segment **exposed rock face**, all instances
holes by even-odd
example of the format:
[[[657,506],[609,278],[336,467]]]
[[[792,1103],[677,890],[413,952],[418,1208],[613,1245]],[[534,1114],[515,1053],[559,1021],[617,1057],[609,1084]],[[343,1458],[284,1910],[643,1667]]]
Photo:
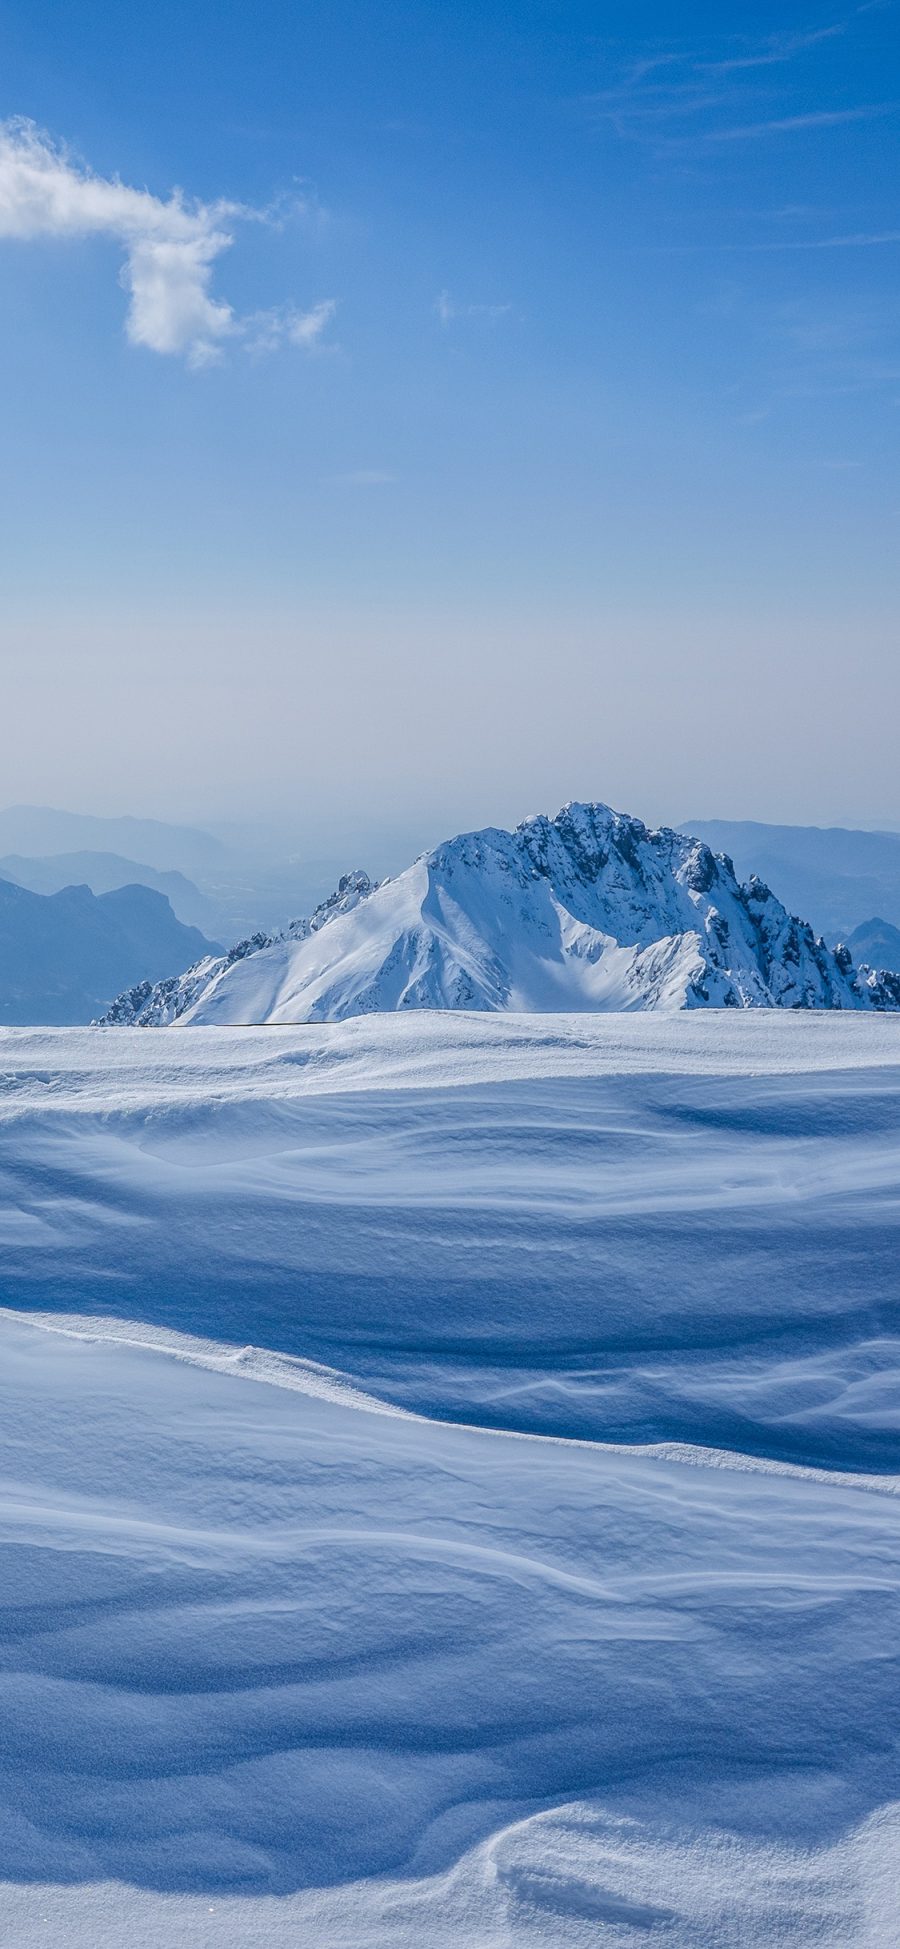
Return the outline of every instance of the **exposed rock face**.
[[[512,833],[491,828],[449,840],[377,888],[361,873],[349,875],[314,915],[276,938],[255,937],[224,956],[199,963],[176,983],[144,984],[117,1002],[105,1020],[153,1025],[177,1020],[223,1023],[323,1021],[374,1011],[404,1009],[522,1010],[526,1011],[775,1007],[794,1009],[900,1008],[900,978],[856,969],[846,948],[830,949],[756,877],[742,887],[726,854],[714,854],[703,841],[664,828],[656,831],[603,805],[572,803],[555,816],[530,818]]]

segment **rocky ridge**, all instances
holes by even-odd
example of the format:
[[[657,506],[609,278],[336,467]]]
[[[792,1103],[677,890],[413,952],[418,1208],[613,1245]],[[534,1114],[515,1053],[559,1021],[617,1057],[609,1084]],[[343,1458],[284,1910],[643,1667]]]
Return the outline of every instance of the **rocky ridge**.
[[[830,948],[756,876],[741,886],[730,859],[694,837],[665,828],[655,830],[604,805],[575,802],[555,815],[530,818],[511,832],[495,828],[457,836],[424,855],[402,874],[375,886],[361,871],[345,876],[332,898],[278,936],[254,936],[220,957],[208,957],[175,981],[140,985],[118,999],[104,1021],[156,1026],[175,1021],[228,1023],[327,1021],[380,1010],[455,1009],[532,1011],[707,1008],[900,1009],[900,976],[855,967],[847,947]]]

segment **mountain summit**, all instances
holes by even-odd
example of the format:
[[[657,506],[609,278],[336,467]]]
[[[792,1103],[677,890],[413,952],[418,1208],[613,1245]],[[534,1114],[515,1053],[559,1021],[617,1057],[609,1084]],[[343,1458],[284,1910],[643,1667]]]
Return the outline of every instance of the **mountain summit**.
[[[601,804],[569,803],[554,817],[529,818],[513,832],[492,828],[447,840],[396,877],[375,886],[360,872],[344,879],[332,899],[279,937],[256,936],[226,956],[201,962],[179,980],[139,988],[119,998],[105,1021],[157,1025],[175,1021],[215,1024],[290,1023],[335,1020],[373,1011],[412,1009],[587,1011],[713,1007],[816,1009],[900,1008],[900,977],[855,970],[847,949],[830,949],[756,877],[741,886],[727,854],[714,854],[703,841],[665,828],[654,830]]]

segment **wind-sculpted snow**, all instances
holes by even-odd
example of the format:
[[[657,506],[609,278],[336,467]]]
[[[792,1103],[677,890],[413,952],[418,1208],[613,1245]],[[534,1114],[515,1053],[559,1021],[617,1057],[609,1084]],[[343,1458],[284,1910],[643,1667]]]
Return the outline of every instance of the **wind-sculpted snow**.
[[[317,1360],[414,1411],[586,1438],[699,1442],[815,1463],[900,1468],[900,1350],[895,1313],[900,1240],[900,1024],[885,1016],[747,1014],[718,1016],[519,1018],[444,1015],[373,1019],[290,1031],[127,1031],[5,1036],[0,1044],[0,1298],[5,1304],[111,1314]]]
[[[46,1940],[47,1882],[72,1890],[66,1936],[80,1914],[91,1945],[168,1940],[337,1944],[713,1942],[717,1944],[891,1944],[900,1914],[895,1895],[900,1537],[896,1496],[846,1481],[743,1472],[429,1425],[253,1383],[135,1347],[71,1340],[7,1318],[0,1392],[8,1461],[0,1529],[6,1569],[2,1620],[3,1858],[23,1942]]]
[[[199,963],[178,981],[142,985],[120,996],[105,1019],[109,1023],[160,1027],[176,1020],[213,1025],[323,1021],[386,1010],[430,1009],[558,1011],[679,1010],[689,1008],[900,1009],[900,976],[855,970],[847,949],[830,950],[757,879],[739,886],[730,860],[699,841],[664,828],[656,831],[603,805],[570,804],[552,820],[541,815],[509,833],[495,828],[460,836],[424,856],[399,877],[375,887],[361,873],[346,877],[331,900],[283,936],[242,943],[230,956]]]
[[[900,1028],[890,1016],[754,1013],[632,1017],[398,1016],[301,1029],[8,1033],[0,1038],[0,1437],[4,1454],[0,1518],[0,1943],[221,1949],[622,1949],[665,1942],[675,1949],[891,1949],[900,1936],[900,1402],[897,1314],[900,1231]]]

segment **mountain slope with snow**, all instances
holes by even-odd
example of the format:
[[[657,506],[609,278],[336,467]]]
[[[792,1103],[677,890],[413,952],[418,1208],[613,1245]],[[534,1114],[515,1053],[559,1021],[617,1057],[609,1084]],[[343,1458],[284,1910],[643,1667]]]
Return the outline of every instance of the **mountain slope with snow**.
[[[331,902],[278,938],[261,937],[158,988],[147,983],[117,1001],[108,1021],[152,1026],[174,1021],[217,1024],[285,1023],[336,1020],[363,1013],[411,1009],[547,1012],[739,1007],[854,1009],[900,1007],[900,980],[857,973],[846,950],[830,950],[757,879],[741,887],[727,856],[713,854],[705,843],[667,829],[654,830],[605,806],[574,803],[555,816],[531,818],[511,833],[492,828],[450,840],[376,888],[361,874],[347,877]]]
[[[686,821],[679,830],[704,839],[714,850],[727,852],[742,879],[754,873],[774,884],[793,909],[809,917],[813,926],[830,940],[847,939],[851,931],[874,914],[900,926],[900,832],[774,825],[757,822],[715,819]]]

